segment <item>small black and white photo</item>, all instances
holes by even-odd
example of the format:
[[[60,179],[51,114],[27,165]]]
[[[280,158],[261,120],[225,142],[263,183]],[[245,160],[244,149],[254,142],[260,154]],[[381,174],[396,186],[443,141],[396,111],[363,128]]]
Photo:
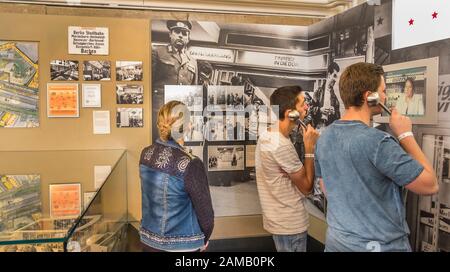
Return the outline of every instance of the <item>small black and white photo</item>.
[[[185,151],[190,154],[197,157],[202,161],[203,161],[203,152],[204,146],[185,146]]]
[[[130,127],[128,128],[139,127],[143,127],[143,109],[141,108],[118,108],[117,110],[116,119],[117,127],[119,128]]]
[[[86,81],[107,81],[111,80],[111,62],[109,61],[84,61],[83,64],[83,79]]]
[[[233,171],[244,170],[244,146],[242,145],[240,146],[208,146],[208,171]]]
[[[234,113],[227,112],[226,116],[225,117],[225,121],[224,128],[226,141],[241,141],[245,140],[245,117],[243,113],[232,112]]]
[[[194,142],[203,141],[204,139],[204,120],[203,116],[201,112],[192,112],[190,116],[190,128],[188,132],[185,136],[185,142]]]
[[[78,61],[70,60],[52,60],[50,63],[50,68],[51,80],[54,81],[78,81],[79,79],[79,63]]]
[[[227,88],[226,87],[228,86],[213,86],[209,85],[207,89],[207,109],[213,111],[225,111],[227,106],[226,101],[227,103],[226,97],[227,93],[226,92]]]
[[[183,103],[188,107],[189,111],[199,111],[199,112],[203,111],[203,86],[197,86],[175,85],[164,85],[164,103],[171,101],[179,101]]]
[[[117,84],[116,87],[116,100],[117,104],[143,104],[143,85],[137,84]]]
[[[209,117],[207,123],[205,124],[205,128],[206,140],[211,141],[225,141],[224,124],[224,116],[222,115],[219,115],[215,116]]]
[[[116,81],[142,81],[143,75],[143,68],[142,61],[116,61]]]
[[[244,86],[223,86],[226,90],[226,110],[229,111],[243,111],[244,109]]]

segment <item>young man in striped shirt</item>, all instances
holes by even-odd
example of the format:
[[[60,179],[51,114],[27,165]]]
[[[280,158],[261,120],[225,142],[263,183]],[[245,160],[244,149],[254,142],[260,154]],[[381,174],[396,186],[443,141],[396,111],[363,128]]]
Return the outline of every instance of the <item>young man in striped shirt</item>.
[[[314,180],[314,147],[319,135],[317,131],[310,126],[303,130],[303,136],[305,147],[305,162],[303,166],[293,145],[289,138],[289,134],[296,126],[296,118],[303,120],[307,113],[308,108],[301,87],[297,86],[280,87],[271,95],[270,99],[272,110],[278,109],[278,120],[274,126],[260,136],[256,149],[256,177],[259,196],[263,214],[263,224],[265,229],[272,234],[278,252],[297,252],[306,251],[307,230],[309,226],[309,217],[304,204],[305,196],[311,193]]]

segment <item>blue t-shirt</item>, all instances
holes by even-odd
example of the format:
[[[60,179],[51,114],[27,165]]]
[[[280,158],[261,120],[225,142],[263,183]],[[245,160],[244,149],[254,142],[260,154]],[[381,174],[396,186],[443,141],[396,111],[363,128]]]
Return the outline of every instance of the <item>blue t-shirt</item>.
[[[361,121],[352,121],[338,120],[328,127],[321,135],[316,145],[315,154],[315,167],[316,177],[323,179],[328,200],[327,219],[328,227],[325,251],[411,251],[408,239],[409,230],[406,221],[405,209],[402,202],[401,187],[406,185],[415,180],[424,169],[420,164],[404,151],[395,138],[385,132],[369,127]]]

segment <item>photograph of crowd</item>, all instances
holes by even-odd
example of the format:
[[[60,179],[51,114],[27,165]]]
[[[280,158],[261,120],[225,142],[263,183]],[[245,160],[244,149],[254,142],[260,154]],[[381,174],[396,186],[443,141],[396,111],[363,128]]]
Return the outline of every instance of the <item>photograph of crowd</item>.
[[[143,127],[143,109],[141,108],[118,108],[117,111],[116,119],[116,123],[118,128],[127,127]]]
[[[117,84],[116,87],[116,100],[117,104],[143,104],[143,85],[120,84],[119,84]]]
[[[79,79],[79,63],[78,61],[70,60],[52,60],[50,63],[50,72],[51,80],[74,81],[78,81]]]
[[[227,171],[244,170],[244,146],[208,146],[208,171]]]
[[[107,81],[111,80],[111,62],[109,61],[84,61],[83,64],[83,79],[86,81]]]
[[[116,61],[116,81],[142,81],[143,74],[142,61]]]
[[[215,111],[244,111],[244,86],[208,86],[207,93],[207,102],[208,110]]]
[[[164,85],[164,104],[170,101],[175,100],[182,102],[188,107],[189,111],[203,111],[203,90],[202,86],[195,86],[173,85]]]

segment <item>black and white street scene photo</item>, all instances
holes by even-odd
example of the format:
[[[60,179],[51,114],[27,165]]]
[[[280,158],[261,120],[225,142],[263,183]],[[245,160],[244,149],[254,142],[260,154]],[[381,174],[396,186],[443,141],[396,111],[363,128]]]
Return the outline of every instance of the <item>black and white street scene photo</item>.
[[[135,84],[137,85],[127,84],[117,84],[116,87],[116,100],[117,104],[143,104],[143,85]]]
[[[52,60],[50,63],[50,72],[51,80],[58,81],[58,80],[65,81],[78,81],[79,79],[79,63],[78,61],[68,60]]]
[[[164,103],[174,100],[182,102],[188,107],[189,111],[196,111],[203,112],[203,90],[202,86],[195,86],[173,85],[166,85],[164,88]]]
[[[116,81],[142,81],[143,75],[142,61],[117,61],[116,64]]]
[[[227,171],[244,170],[244,146],[208,146],[208,171]]]
[[[118,108],[117,111],[116,119],[117,127],[120,128],[127,127],[131,128],[136,127],[143,127],[143,109],[141,108]]]
[[[109,61],[84,61],[83,64],[83,79],[86,81],[107,81],[111,80],[111,62]]]

